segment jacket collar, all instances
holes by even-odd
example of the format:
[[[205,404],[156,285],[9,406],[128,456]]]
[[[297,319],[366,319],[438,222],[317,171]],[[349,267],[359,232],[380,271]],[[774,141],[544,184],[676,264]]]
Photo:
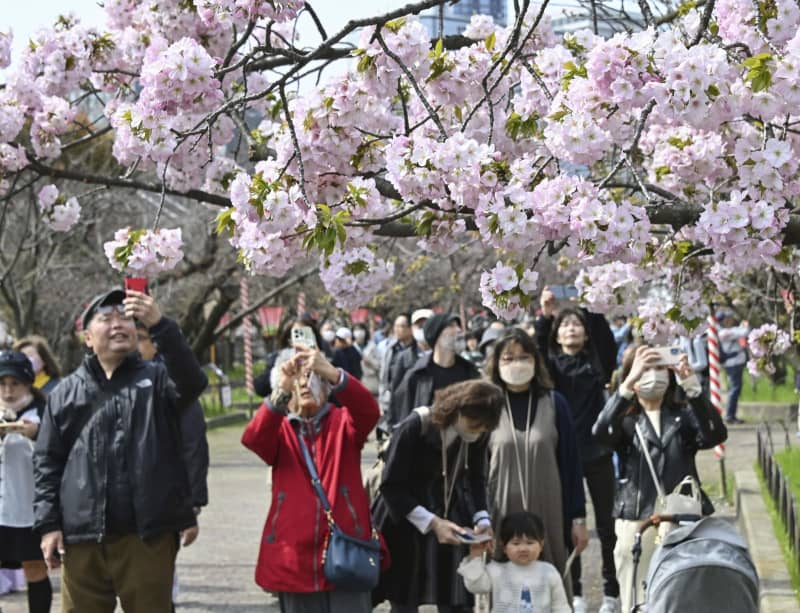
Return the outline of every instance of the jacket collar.
[[[96,354],[92,353],[84,358],[82,365],[87,377],[97,386],[102,389],[112,380],[118,379],[121,375],[134,369],[143,362],[137,350],[127,355],[115,370],[110,381],[106,376],[105,372],[100,364]]]
[[[652,444],[662,449],[667,447],[671,440],[680,429],[681,421],[681,417],[679,412],[665,408],[660,411],[660,426],[661,436],[659,436],[652,424],[650,419],[645,413],[643,408],[640,412],[637,419],[645,438]]]
[[[293,428],[299,428],[300,432],[307,435],[311,433],[317,435],[321,431],[322,425],[322,420],[327,416],[330,411],[332,406],[330,402],[326,402],[324,406],[311,418],[304,418],[294,413],[289,413],[288,419]]]

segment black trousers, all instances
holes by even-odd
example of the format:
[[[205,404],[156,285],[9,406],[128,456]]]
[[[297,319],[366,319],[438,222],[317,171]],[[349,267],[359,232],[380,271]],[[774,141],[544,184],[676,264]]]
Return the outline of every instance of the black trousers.
[[[604,596],[619,597],[619,586],[616,576],[614,553],[616,538],[614,526],[614,520],[612,516],[615,491],[615,481],[612,457],[608,456],[582,464],[584,475],[594,509],[596,529],[601,543],[602,565],[602,574],[604,582]],[[574,561],[571,568],[571,573],[573,592],[575,596],[582,596],[581,573],[581,559],[579,555]]]

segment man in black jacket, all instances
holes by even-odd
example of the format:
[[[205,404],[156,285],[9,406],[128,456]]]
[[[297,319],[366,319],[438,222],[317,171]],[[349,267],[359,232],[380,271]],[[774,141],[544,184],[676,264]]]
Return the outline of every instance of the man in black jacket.
[[[171,608],[171,590],[179,533],[196,524],[186,467],[183,460],[179,421],[180,413],[200,396],[208,381],[175,322],[163,317],[152,297],[139,292],[115,289],[93,298],[82,317],[85,341],[91,352],[77,370],[64,379],[48,398],[35,450],[35,527],[42,535],[42,551],[51,569],[62,563],[62,612],[67,613],[106,613],[114,610],[117,597],[126,613],[168,612]],[[138,353],[134,318],[142,322],[162,351],[165,364],[143,361]]]
[[[432,406],[435,392],[455,383],[480,377],[480,373],[473,364],[459,355],[463,349],[463,340],[459,339],[462,333],[460,319],[455,314],[435,314],[428,318],[424,326],[425,341],[434,350],[430,353],[422,356],[411,369],[406,372],[402,382],[392,396],[388,422],[392,427],[398,424],[409,415],[414,408],[421,406]]]

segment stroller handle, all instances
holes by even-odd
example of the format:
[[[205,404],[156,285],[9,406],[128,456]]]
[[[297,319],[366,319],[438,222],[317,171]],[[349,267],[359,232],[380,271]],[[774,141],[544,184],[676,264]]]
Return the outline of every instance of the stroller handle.
[[[702,516],[697,514],[654,514],[641,522],[637,530],[637,536],[640,540],[642,534],[643,534],[652,526],[659,526],[661,522],[666,522],[678,524],[683,523],[693,523],[702,519]]]

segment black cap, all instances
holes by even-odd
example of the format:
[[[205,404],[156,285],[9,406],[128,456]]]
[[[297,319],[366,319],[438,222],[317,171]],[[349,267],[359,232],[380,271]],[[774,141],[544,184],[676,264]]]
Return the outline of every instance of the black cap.
[[[19,351],[5,351],[0,351],[0,377],[11,376],[26,384],[34,384],[35,375],[32,364],[28,357]]]
[[[423,332],[425,340],[429,347],[433,349],[438,338],[444,329],[454,322],[460,323],[460,318],[456,315],[452,313],[445,313],[443,314],[435,314],[427,319],[423,327]]]
[[[127,295],[123,289],[115,288],[96,296],[91,300],[81,316],[82,327],[85,330],[90,322],[97,308],[103,306],[121,304]]]

